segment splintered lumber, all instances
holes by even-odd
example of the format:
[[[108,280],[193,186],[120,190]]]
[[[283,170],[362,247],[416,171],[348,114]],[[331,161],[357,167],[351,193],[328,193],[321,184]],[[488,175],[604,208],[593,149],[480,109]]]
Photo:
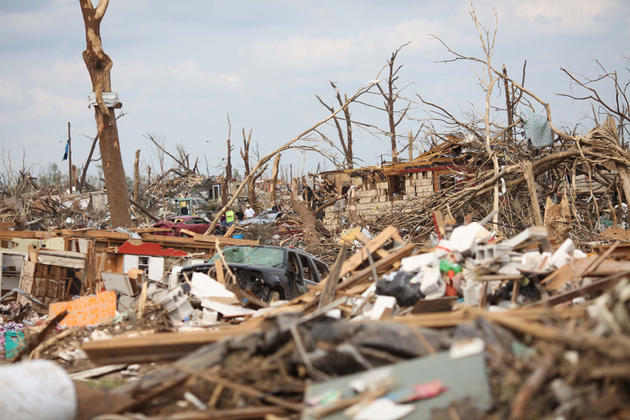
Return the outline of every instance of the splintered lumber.
[[[37,256],[37,262],[41,264],[68,267],[78,269],[83,269],[85,268],[87,256],[84,254],[78,252],[57,250],[51,251],[40,249],[39,248]]]
[[[527,411],[527,407],[534,395],[542,386],[546,378],[550,375],[552,366],[556,363],[556,361],[562,350],[559,346],[552,349],[548,350],[542,361],[526,380],[513,400],[511,410],[511,418],[521,418]]]
[[[616,241],[613,245],[608,248],[605,252],[600,255],[594,260],[585,266],[581,267],[583,269],[576,273],[575,277],[582,277],[587,276],[598,268],[605,259],[609,257],[620,244],[620,241]]]
[[[290,413],[288,410],[274,406],[253,406],[251,407],[221,410],[203,411],[187,411],[150,418],[152,420],[235,420],[256,419],[277,420],[285,420],[290,418],[284,416]]]
[[[83,344],[82,348],[93,361],[100,365],[153,362],[163,360],[173,360],[184,356],[204,345],[215,342],[228,337],[233,337],[248,333],[260,323],[253,322],[236,327],[210,331],[190,332],[185,334],[171,333],[160,333],[146,336],[134,337],[116,337],[110,340],[100,340]]]
[[[80,381],[75,381],[74,386],[76,391],[77,407],[77,411],[76,420],[87,420],[95,418],[102,418],[103,414],[116,412],[122,407],[127,406],[135,401],[131,397],[119,394],[110,390],[98,388],[84,384]]]
[[[545,306],[554,306],[574,299],[583,296],[587,296],[596,292],[614,287],[623,277],[630,277],[630,270],[627,270],[592,283],[588,285],[553,296],[545,300],[542,300],[528,305],[528,307]]]
[[[534,221],[537,226],[542,226],[544,225],[539,203],[538,195],[536,189],[534,172],[533,171],[532,163],[528,161],[523,162],[523,173],[525,178],[532,207]]]
[[[237,225],[233,224],[230,227],[223,236],[223,237],[227,238],[232,236],[233,235]]]
[[[393,226],[388,226],[367,244],[361,248],[344,263],[340,273],[340,278],[359,267],[362,263],[368,259],[368,254],[374,253],[379,249],[397,233],[397,229]],[[325,278],[322,282],[326,282]]]
[[[47,336],[68,314],[68,312],[64,310],[48,321],[46,325],[40,333],[33,339],[29,341],[28,345],[21,349],[14,359],[12,363],[16,363],[22,360],[23,356],[31,354],[44,340]]]
[[[81,381],[105,375],[107,374],[125,369],[129,365],[125,364],[120,364],[116,365],[112,365],[99,367],[82,371],[70,374],[69,377],[74,380],[79,380]]]
[[[182,384],[187,378],[186,376],[180,376],[162,383],[148,392],[138,397],[126,404],[119,407],[116,411],[116,413],[123,413],[129,411],[137,410],[153,399],[165,393]]]
[[[339,281],[341,268],[346,256],[348,246],[345,242],[341,248],[338,255],[337,259],[334,264],[328,277],[328,281],[325,283],[324,287],[319,304],[319,309],[331,303],[334,299],[335,294],[335,290],[337,286]]]
[[[381,271],[390,267],[396,262],[408,256],[414,251],[414,244],[407,244],[398,249],[389,252],[387,256],[374,262],[374,267],[377,272]],[[345,290],[369,278],[372,274],[372,267],[367,267],[356,272],[349,278],[340,283],[337,288],[337,291]],[[322,290],[323,288],[321,283],[312,289],[314,290]]]
[[[258,245],[259,241],[241,239],[237,239],[226,237],[209,235],[199,234],[186,229],[181,229],[181,233],[182,232],[190,236],[194,241],[214,243],[218,240],[221,246],[238,245]],[[185,240],[190,238],[181,238]]]
[[[296,412],[301,413],[304,408],[304,404],[292,402],[282,399],[261,391],[255,388],[242,384],[240,384],[232,380],[225,379],[218,376],[196,371],[184,366],[175,363],[172,367],[185,373],[205,380],[209,382],[218,384],[255,398],[259,398],[271,404]]]
[[[345,261],[341,267],[338,278],[341,278],[355,270],[368,259],[368,254],[373,254],[392,238],[396,242],[400,242],[396,228],[392,226],[388,226],[366,245]],[[306,293],[293,299],[282,307],[273,310],[266,313],[263,317],[269,316],[284,310],[288,307],[307,303],[302,309],[307,312],[317,307],[319,303],[320,295],[317,294],[323,290],[331,274],[321,281],[318,285],[312,288]],[[376,261],[374,265],[377,271],[381,268],[388,268],[395,262],[408,255],[413,251],[414,246],[409,244],[387,253],[387,256]],[[368,278],[372,273],[372,268],[368,267],[359,272],[363,275],[358,277],[354,276],[338,285],[336,289],[338,291]]]

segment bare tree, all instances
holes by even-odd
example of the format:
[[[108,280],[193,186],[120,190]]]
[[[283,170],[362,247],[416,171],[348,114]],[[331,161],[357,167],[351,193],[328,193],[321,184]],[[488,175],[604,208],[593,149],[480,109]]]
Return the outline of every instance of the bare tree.
[[[144,137],[150,140],[156,148],[154,151],[159,161],[162,172],[159,178],[163,178],[171,172],[181,177],[184,177],[190,175],[195,175],[197,172],[197,167],[198,157],[193,168],[190,167],[190,162],[189,155],[185,150],[184,146],[180,144],[176,144],[176,150],[180,157],[177,157],[165,148],[165,142],[166,138],[165,135],[160,135],[145,133]],[[168,155],[175,162],[177,166],[172,168],[165,172],[164,171],[164,155]]]
[[[108,6],[109,0],[100,0],[96,8],[93,7],[91,0],[80,0],[86,34],[87,49],[83,52],[83,57],[90,76],[96,99],[95,118],[98,130],[99,142],[103,168],[111,217],[111,223],[113,227],[123,226],[127,227],[131,226],[131,218],[129,197],[122,159],[114,109],[108,107],[103,99],[103,92],[111,92],[111,70],[113,63],[110,57],[103,51],[100,33],[100,25]]]
[[[222,200],[222,205],[225,206],[229,198],[229,185],[233,178],[232,169],[231,156],[231,152],[234,150],[234,146],[231,145],[231,124],[230,120],[229,113],[227,117],[228,121],[228,126],[229,128],[227,142],[227,161],[225,169],[225,177],[224,181],[221,186],[222,190],[221,196]]]
[[[247,175],[239,187],[234,193],[228,202],[216,215],[206,233],[207,234],[213,231],[223,213],[231,206],[243,189],[247,182],[258,172],[264,172],[267,163],[276,155],[290,149],[299,149],[302,147],[296,144],[298,141],[304,141],[308,140],[307,136],[311,133],[316,131],[321,125],[327,122],[351,103],[355,101],[362,95],[370,90],[375,84],[371,84],[360,89],[340,108],[333,114],[314,125],[283,145],[279,148],[261,158],[252,169],[249,175]]]
[[[393,163],[398,161],[397,141],[396,132],[396,127],[399,125],[406,115],[410,107],[411,103],[409,102],[401,114],[397,118],[395,107],[396,100],[400,98],[401,90],[397,89],[395,83],[398,79],[398,73],[402,67],[402,64],[395,69],[395,61],[400,50],[410,43],[406,43],[393,52],[387,66],[389,73],[388,77],[386,78],[387,84],[387,92],[381,87],[379,83],[376,85],[384,99],[384,103],[385,109],[388,115],[389,129],[389,133],[388,134],[391,140],[392,159]]]
[[[251,207],[257,212],[259,212],[256,194],[255,185],[256,180],[263,174],[267,167],[266,165],[256,171],[252,171],[250,168],[250,148],[251,144],[252,130],[250,129],[249,135],[246,135],[244,127],[242,132],[243,136],[243,148],[239,151],[243,160],[245,169],[245,177],[247,181],[248,197],[248,201]],[[259,158],[259,151],[257,147],[255,153]]]
[[[140,149],[139,148],[136,152],[135,156],[134,167],[134,200],[137,204],[139,201],[139,187],[140,183],[139,168]]]
[[[333,119],[339,138],[347,168],[352,170],[354,161],[353,152],[352,123],[349,107],[345,107],[343,110],[346,130],[344,134],[340,121],[342,119],[336,116]],[[347,94],[344,94],[344,100],[342,100],[341,95],[335,83],[331,81],[329,82],[335,91],[335,97],[340,107],[342,107],[348,101]],[[333,114],[335,114],[335,110],[334,105],[328,105],[317,95],[315,95],[321,104]]]
[[[595,60],[603,73],[594,78],[588,77],[571,72],[563,68],[560,69],[568,75],[571,80],[572,85],[586,91],[586,95],[566,94],[559,93],[558,95],[581,101],[590,101],[593,109],[593,119],[595,124],[599,124],[599,120],[598,115],[606,116],[611,115],[615,118],[619,136],[622,146],[626,146],[626,140],[630,135],[630,102],[628,96],[628,90],[630,86],[630,79],[626,80],[625,83],[619,80],[617,72],[610,72],[597,60]],[[612,102],[604,99],[593,86],[605,84],[607,82],[612,85],[614,92],[614,100]],[[626,57],[626,61],[630,63],[630,57]]]

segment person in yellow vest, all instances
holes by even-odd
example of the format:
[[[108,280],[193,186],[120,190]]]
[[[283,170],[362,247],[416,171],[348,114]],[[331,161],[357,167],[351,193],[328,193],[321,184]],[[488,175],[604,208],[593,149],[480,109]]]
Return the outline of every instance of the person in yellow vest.
[[[230,208],[226,213],[226,218],[227,226],[230,227],[231,227],[234,221],[235,214],[232,208]]]

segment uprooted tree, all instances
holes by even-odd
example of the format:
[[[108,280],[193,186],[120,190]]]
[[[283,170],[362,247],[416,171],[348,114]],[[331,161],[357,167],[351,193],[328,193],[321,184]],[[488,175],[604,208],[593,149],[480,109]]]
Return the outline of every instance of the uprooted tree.
[[[85,26],[87,47],[83,53],[83,57],[90,76],[97,105],[94,107],[104,176],[111,217],[111,226],[116,227],[131,227],[130,204],[122,158],[114,109],[118,104],[107,105],[103,98],[103,92],[111,92],[111,70],[113,63],[110,57],[103,51],[100,33],[100,25],[108,6],[109,0],[100,0],[96,8],[92,4],[91,0],[79,0]]]

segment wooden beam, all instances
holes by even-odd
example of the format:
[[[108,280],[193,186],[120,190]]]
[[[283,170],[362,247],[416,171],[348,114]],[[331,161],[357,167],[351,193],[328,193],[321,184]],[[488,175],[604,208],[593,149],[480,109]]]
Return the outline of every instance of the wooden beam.
[[[221,246],[238,245],[258,245],[259,241],[229,238],[220,236],[206,235],[199,234],[182,228],[181,232],[185,233],[191,236],[195,241],[205,243],[214,243],[218,240]],[[190,240],[187,238],[183,238],[171,237],[177,239]]]
[[[125,363],[141,363],[166,360],[172,360],[185,356],[203,345],[218,341],[224,338],[238,336],[250,332],[259,323],[248,323],[241,326],[210,331],[192,332],[184,334],[174,333],[160,333],[147,336],[114,338],[110,340],[96,341],[83,344],[82,348],[95,363],[102,365]]]
[[[374,262],[374,268],[378,271],[387,268],[397,261],[410,255],[415,248],[413,244],[407,244],[399,249],[389,252],[387,257],[386,257]],[[353,276],[339,284],[337,288],[337,291],[344,290],[357,284],[368,278],[368,277],[372,275],[372,271],[371,267],[367,267],[353,274]],[[321,283],[311,289],[317,291],[323,290],[324,287]]]
[[[338,255],[337,259],[334,264],[329,275],[328,276],[328,280],[325,284],[320,299],[318,308],[320,309],[329,304],[334,300],[335,292],[337,286],[340,278],[340,273],[342,265],[346,257],[348,247],[347,243],[344,243],[341,248]]]
[[[624,277],[630,277],[630,271],[626,271],[614,275],[580,288],[556,295],[545,300],[533,303],[527,306],[527,308],[539,306],[554,306],[574,299],[578,297],[590,295],[599,291],[614,287],[616,283],[620,281]]]
[[[532,162],[527,161],[523,163],[523,169],[524,177],[526,181],[531,203],[534,219],[535,225],[540,226],[544,226],[542,215],[540,209],[539,201],[537,192],[536,188],[535,179],[533,171]]]

